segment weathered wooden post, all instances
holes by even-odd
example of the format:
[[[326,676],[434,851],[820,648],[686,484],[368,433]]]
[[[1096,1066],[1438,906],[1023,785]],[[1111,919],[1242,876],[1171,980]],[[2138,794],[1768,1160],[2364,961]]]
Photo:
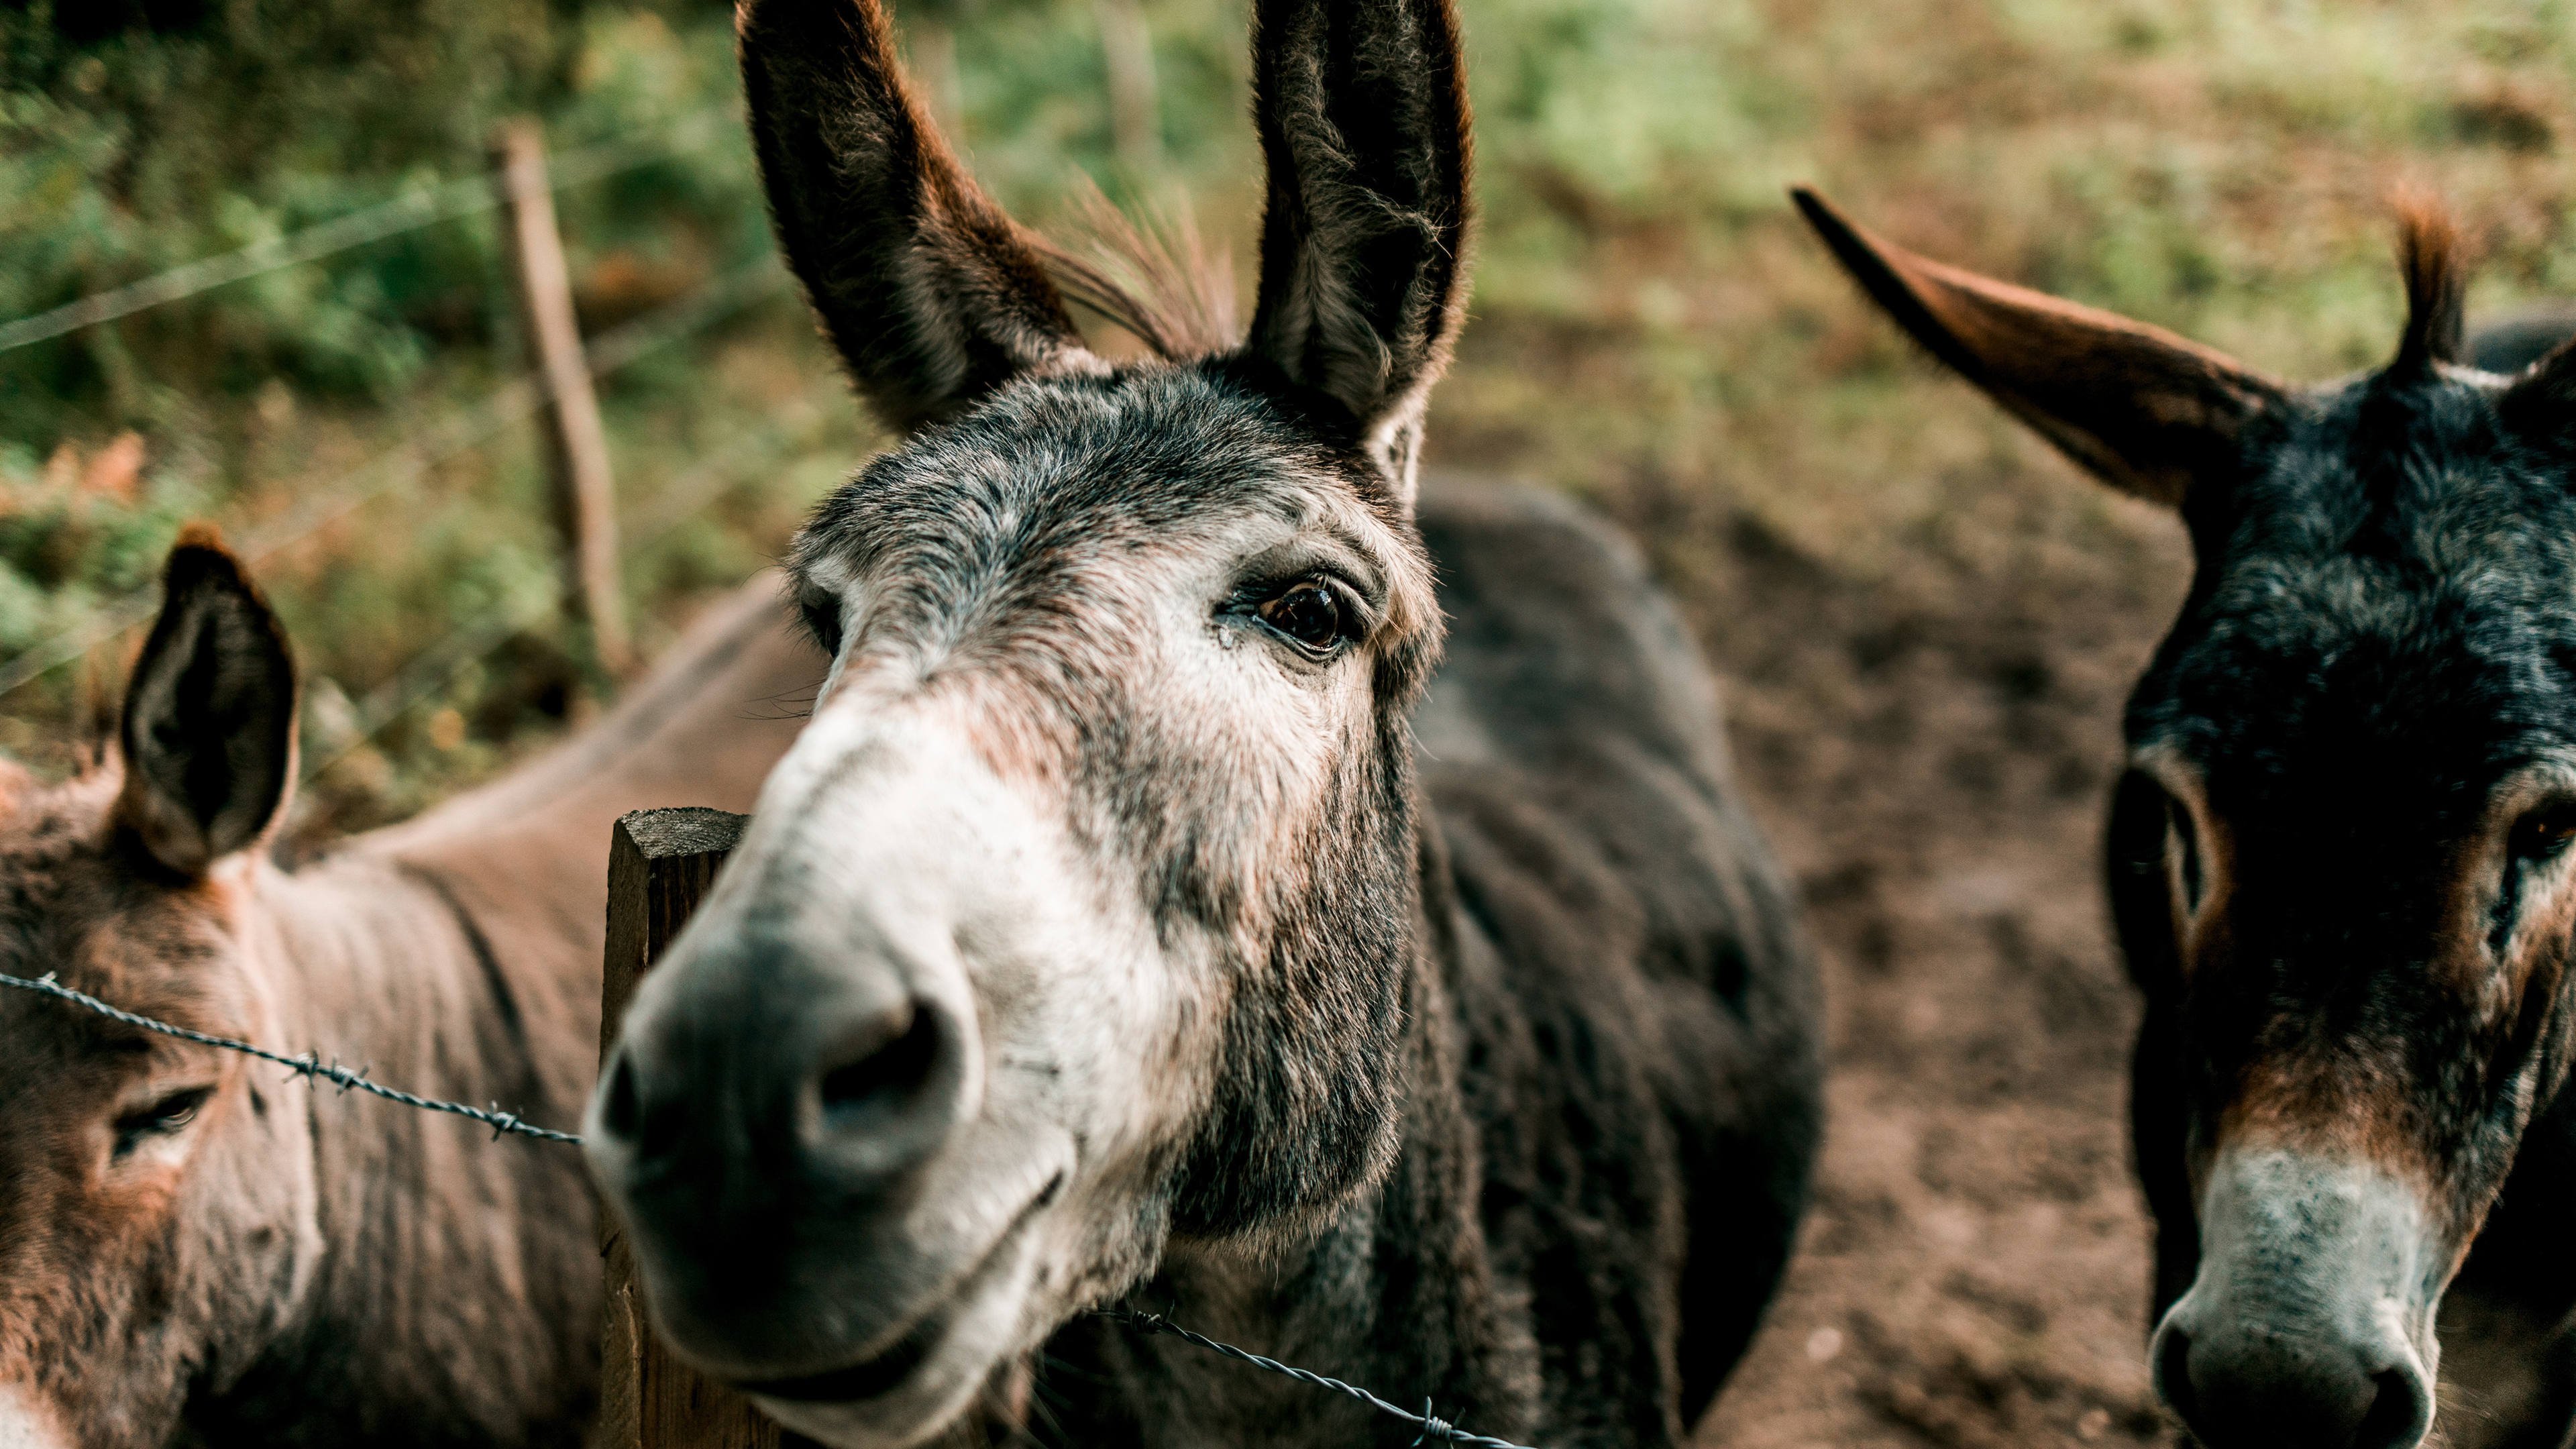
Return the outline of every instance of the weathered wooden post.
[[[623,673],[633,656],[622,608],[612,480],[606,439],[574,309],[569,275],[552,203],[541,131],[533,120],[515,120],[496,128],[491,144],[495,182],[504,208],[521,314],[545,398],[548,467],[554,511],[563,540],[567,598],[588,629],[599,665],[612,673]]]
[[[738,1394],[681,1363],[652,1336],[627,1244],[611,1216],[602,1213],[601,1230],[607,1281],[600,1414],[592,1449],[781,1449],[783,1432]],[[638,985],[703,899],[725,857],[738,842],[749,817],[693,807],[632,812],[612,827],[601,1039],[603,1064]]]

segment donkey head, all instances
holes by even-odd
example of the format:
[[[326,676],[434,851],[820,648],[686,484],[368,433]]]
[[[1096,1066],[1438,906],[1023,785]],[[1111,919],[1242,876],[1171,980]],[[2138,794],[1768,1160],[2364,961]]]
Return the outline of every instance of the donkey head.
[[[1275,1249],[1347,1203],[1389,1160],[1404,1092],[1401,1036],[1419,936],[1408,711],[1438,647],[1438,622],[1410,504],[1422,405],[1458,325],[1466,203],[1466,117],[1455,23],[1447,0],[1263,0],[1255,6],[1256,112],[1270,172],[1259,301],[1248,343],[1119,367],[1088,351],[1067,319],[1041,249],[973,188],[908,96],[874,0],[753,0],[739,22],[755,138],[783,247],[866,398],[911,436],[821,507],[794,548],[793,587],[835,664],[810,724],[763,791],[753,828],[707,904],[639,994],[590,1112],[590,1161],[633,1246],[653,1312],[670,1343],[804,1432],[844,1444],[912,1444],[937,1434],[1072,1314],[1132,1287],[1174,1242],[1221,1254]]]
[[[2131,968],[2150,1000],[2136,1102],[2142,1172],[2181,1261],[2166,1263],[2153,1361],[2160,1393],[2210,1445],[2414,1445],[2433,1417],[2434,1313],[2511,1166],[2527,1122],[2561,1085],[2570,1055],[2565,966],[2576,913],[2576,583],[2576,353],[2561,351],[2510,378],[2458,366],[2461,280],[2447,223],[2410,218],[2404,247],[2411,317],[2394,362],[2355,379],[2296,390],[2161,331],[1946,268],[1883,243],[1802,194],[1806,214],[1865,288],[1925,345],[2113,486],[2179,509],[2195,547],[2196,577],[2180,617],[2133,694],[2125,724],[2131,758],[2110,822],[2111,895]]]
[[[167,1442],[191,1388],[221,1387],[292,1299],[312,1265],[314,1195],[299,1093],[282,1097],[227,1056],[120,1025],[28,993],[0,990],[0,1444],[142,1446]],[[168,559],[166,601],[131,680],[115,755],[55,788],[0,764],[0,970],[29,979],[45,975],[143,1014],[224,1036],[260,1035],[268,998],[241,905],[293,777],[294,669],[279,625],[230,557],[209,540],[188,539]]]

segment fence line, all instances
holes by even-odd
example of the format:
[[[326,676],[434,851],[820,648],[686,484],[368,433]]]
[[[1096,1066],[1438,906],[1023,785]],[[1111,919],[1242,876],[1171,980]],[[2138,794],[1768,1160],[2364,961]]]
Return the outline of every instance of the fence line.
[[[1342,1380],[1306,1371],[1183,1328],[1162,1315],[1113,1306],[1092,1311],[1096,1316],[1151,1334],[1172,1336],[1247,1365],[1284,1376],[1316,1388],[1343,1394],[1383,1413],[1421,1428],[1421,1439],[1467,1445],[1477,1449],[1528,1449],[1509,1440],[1471,1434],[1435,1416],[1428,1400],[1421,1415],[1402,1408],[1365,1389]]]
[[[492,1127],[496,1135],[517,1134],[551,1142],[580,1145],[580,1136],[535,1126],[496,1105],[484,1108],[423,1097],[369,1081],[364,1068],[353,1071],[335,1061],[325,1065],[311,1052],[291,1057],[234,1039],[212,1035],[122,1010],[100,999],[61,985],[50,971],[34,980],[0,973],[0,986],[52,997],[138,1029],[241,1054],[289,1068],[309,1082],[318,1079],[332,1081],[344,1092],[355,1089],[416,1109],[465,1117]]]
[[[487,176],[479,174],[424,187],[300,231],[199,260],[0,325],[0,352],[10,351],[265,273],[317,259],[418,228],[488,210],[501,204]],[[724,131],[714,123],[726,114],[714,107],[686,118],[655,139],[601,142],[550,158],[552,189],[559,191],[700,147]]]
[[[495,1104],[486,1108],[428,1098],[373,1082],[364,1072],[321,1061],[311,1052],[292,1056],[128,1012],[94,996],[63,986],[51,972],[34,980],[0,973],[0,986],[50,997],[138,1029],[252,1057],[287,1068],[308,1081],[327,1080],[347,1091],[354,1089],[412,1108],[463,1117],[492,1127],[495,1139],[513,1134],[558,1144],[581,1146],[581,1136],[533,1125]],[[1323,1390],[1340,1394],[1421,1429],[1417,1443],[1429,1441],[1465,1445],[1475,1449],[1528,1449],[1511,1441],[1473,1434],[1434,1415],[1429,1401],[1419,1415],[1347,1381],[1308,1371],[1180,1327],[1161,1314],[1114,1306],[1092,1310],[1093,1316],[1146,1333],[1172,1336],[1235,1361]]]
[[[488,177],[478,175],[423,188],[292,234],[203,259],[0,326],[1,353],[248,278],[502,204]],[[236,551],[248,562],[305,538],[536,411],[547,399],[537,375],[514,379],[405,439],[271,524],[249,534]],[[132,1013],[62,984],[50,972],[33,979],[0,973],[0,987],[42,995],[128,1026],[282,1066],[309,1082],[325,1081],[409,1107],[473,1120],[505,1135],[578,1146],[581,1136],[533,1125],[495,1103],[482,1109],[387,1087],[310,1051],[294,1056]],[[539,600],[505,604],[451,630],[367,696],[350,739],[303,773],[308,781],[326,771],[579,586],[568,577]],[[600,336],[587,350],[587,371],[600,378],[777,290],[784,276],[771,257]],[[1431,1402],[1418,1415],[1352,1383],[1295,1367],[1182,1328],[1162,1315],[1114,1306],[1093,1313],[1141,1333],[1173,1336],[1229,1359],[1349,1398],[1419,1428],[1416,1443],[1445,1442],[1485,1449],[1526,1449],[1509,1441],[1470,1433],[1434,1415]],[[749,429],[698,460],[663,489],[640,542],[656,543],[736,477],[736,465],[788,438],[789,425]],[[150,618],[158,606],[158,587],[147,586],[116,599],[80,625],[0,665],[1,696]],[[713,110],[686,119],[655,140],[604,143],[551,158],[549,191],[558,191],[703,144]],[[1122,150],[1133,125],[1121,112]]]
[[[560,579],[554,589],[536,598],[502,604],[455,628],[421,651],[359,702],[350,734],[302,772],[302,781],[311,782],[371,742],[382,730],[449,685],[470,665],[484,658],[550,608],[561,605],[576,585]],[[698,461],[667,486],[634,542],[638,549],[658,543],[739,477],[736,467],[758,454],[782,445],[795,429],[783,424],[746,430]]]
[[[391,448],[274,523],[245,535],[235,552],[252,563],[318,531],[396,486],[417,480],[438,463],[481,444],[506,427],[532,414],[543,402],[543,393],[533,375],[517,378]],[[764,258],[687,297],[602,334],[588,353],[593,377],[605,376],[674,341],[746,307],[779,289],[785,277],[772,258]],[[151,618],[158,609],[158,583],[135,589],[100,610],[90,621],[0,664],[0,697]]]

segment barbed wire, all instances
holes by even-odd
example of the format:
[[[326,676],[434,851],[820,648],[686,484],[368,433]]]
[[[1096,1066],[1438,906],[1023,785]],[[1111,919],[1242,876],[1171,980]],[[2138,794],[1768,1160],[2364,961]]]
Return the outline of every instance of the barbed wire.
[[[534,374],[515,379],[400,442],[273,523],[241,537],[233,551],[246,562],[255,562],[320,530],[395,487],[418,480],[439,463],[479,445],[541,407],[546,398]],[[586,351],[591,375],[603,378],[649,353],[761,299],[782,287],[785,275],[773,256],[766,256],[695,293],[601,334]],[[158,582],[134,589],[98,610],[85,622],[0,664],[0,695],[7,694],[151,618],[159,606]]]
[[[293,1057],[240,1041],[170,1024],[126,1010],[62,984],[50,973],[31,979],[0,973],[0,985],[53,998],[131,1027],[281,1065],[310,1082],[324,1080],[412,1108],[463,1117],[492,1127],[495,1139],[513,1134],[558,1144],[581,1146],[581,1136],[536,1126],[496,1104],[483,1108],[425,1097],[370,1081],[364,1069],[351,1071],[334,1060],[325,1064],[311,1051]],[[1301,1369],[1179,1326],[1161,1314],[1113,1306],[1093,1310],[1094,1316],[1146,1333],[1172,1336],[1232,1360],[1320,1389],[1340,1394],[1421,1429],[1415,1444],[1437,1442],[1469,1446],[1473,1449],[1529,1449],[1510,1440],[1474,1434],[1436,1416],[1429,1400],[1418,1414],[1344,1380]]]
[[[1419,1415],[1398,1406],[1365,1389],[1342,1380],[1304,1370],[1180,1327],[1163,1315],[1114,1306],[1093,1310],[1097,1316],[1144,1332],[1172,1336],[1231,1359],[1324,1390],[1343,1394],[1379,1411],[1419,1427],[1423,1432],[1416,1442],[1434,1441],[1473,1446],[1477,1449],[1528,1449],[1511,1441],[1469,1433],[1433,1414],[1428,1400]]]
[[[302,230],[195,261],[0,325],[0,352],[15,350],[249,278],[497,207],[500,198],[488,177],[477,175],[424,187]],[[234,550],[249,563],[309,536],[394,487],[416,480],[441,461],[479,445],[544,404],[534,374],[515,379],[385,452],[285,518],[246,537]],[[273,1063],[310,1082],[324,1081],[414,1109],[466,1118],[506,1134],[578,1147],[581,1136],[534,1125],[496,1103],[481,1108],[392,1088],[310,1051],[294,1055],[156,1020],[63,985],[50,972],[35,979],[0,973],[0,986],[47,997],[140,1030]],[[329,769],[571,591],[569,581],[532,602],[510,603],[456,629],[418,655],[360,706],[358,733],[304,773],[307,781]],[[599,336],[587,349],[589,371],[597,378],[763,297],[784,279],[772,258],[734,273],[696,294]],[[1183,1328],[1161,1314],[1108,1306],[1094,1315],[1150,1335],[1172,1336],[1231,1360],[1351,1399],[1421,1429],[1418,1440],[1492,1449],[1528,1449],[1509,1440],[1472,1434],[1424,1409],[1415,1413],[1343,1380],[1311,1372]],[[549,157],[548,184],[557,192],[704,145],[720,112],[713,108],[684,119],[659,138],[602,143]],[[95,614],[90,622],[0,664],[1,696],[148,619],[158,610],[158,584],[131,591]],[[649,545],[683,521],[690,509],[733,479],[732,465],[790,431],[779,426],[747,432],[692,467],[669,487],[642,540]]]
[[[344,1093],[353,1089],[420,1110],[460,1116],[493,1127],[496,1141],[501,1135],[516,1134],[551,1142],[580,1145],[580,1136],[536,1126],[495,1104],[485,1108],[424,1097],[377,1083],[367,1078],[365,1069],[349,1070],[335,1060],[324,1064],[311,1052],[293,1057],[240,1041],[170,1024],[124,1010],[88,994],[62,986],[51,972],[34,980],[0,973],[0,985],[58,999],[110,1019],[142,1030],[232,1052],[283,1066],[310,1082],[317,1079],[335,1082]]]
[[[305,229],[205,258],[0,325],[0,352],[6,352],[283,268],[314,260],[412,230],[499,206],[498,194],[489,177],[476,175],[420,188]],[[656,138],[611,140],[557,154],[547,163],[550,189],[560,191],[694,149],[726,131],[714,123],[727,118],[723,108],[709,108],[682,119]]]

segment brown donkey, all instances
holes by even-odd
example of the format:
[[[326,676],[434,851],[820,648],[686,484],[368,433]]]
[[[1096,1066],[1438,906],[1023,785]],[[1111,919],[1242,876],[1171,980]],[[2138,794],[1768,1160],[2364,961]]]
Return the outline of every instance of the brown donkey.
[[[537,764],[408,825],[353,840],[306,869],[279,870],[264,848],[292,788],[296,680],[279,625],[227,553],[192,539],[170,555],[166,602],[133,674],[117,747],[92,770],[52,787],[0,763],[0,972],[42,975],[167,1022],[368,1067],[377,1079],[448,1098],[500,1102],[543,1124],[570,1127],[594,1076],[607,828],[624,809],[677,802],[741,807],[788,744],[825,661],[787,627],[771,583],[721,610],[608,719]],[[598,1268],[590,1199],[575,1151],[364,1099],[325,1098],[247,1059],[138,1032],[38,996],[0,991],[0,1446],[21,1449],[138,1449],[175,1442],[404,1446],[577,1444],[596,1381]]]
[[[1251,339],[1112,366],[1075,334],[1037,246],[977,192],[910,101],[874,0],[752,0],[739,14],[753,132],[783,247],[863,391],[912,436],[821,507],[794,550],[794,586],[835,672],[710,901],[640,994],[590,1115],[589,1156],[633,1243],[653,1313],[675,1347],[805,1432],[843,1446],[918,1445],[954,1431],[982,1400],[1066,1444],[1406,1445],[1418,1432],[1339,1398],[1078,1315],[1121,1298],[1498,1435],[1564,1448],[1677,1444],[1740,1352],[1778,1277],[1803,1201],[1818,1119],[1813,982],[1783,888],[1729,781],[1711,679],[1630,549],[1565,505],[1503,489],[1416,500],[1421,414],[1463,310],[1468,138],[1456,18],[1446,0],[1257,0],[1255,113],[1270,173]]]
[[[2136,1159],[2157,1224],[2153,1372],[2163,1400],[2215,1449],[2401,1449],[2425,1438],[2440,1400],[2448,1443],[2560,1446],[2576,1418],[2576,1258],[2565,1245],[2576,1194],[2576,1107],[2561,1090],[2571,1057],[2568,954],[2576,910],[2576,518],[2576,350],[2548,351],[2529,325],[2499,333],[2473,354],[2520,368],[2510,376],[2462,365],[2459,262],[2447,223],[2412,217],[2404,246],[2411,319],[2387,367],[2322,386],[2292,387],[2164,332],[1927,261],[1870,236],[1805,194],[1799,203],[1844,265],[1924,345],[2113,486],[2179,510],[2196,553],[2192,591],[2127,709],[2130,768],[2111,802],[2109,892],[2128,965],[2148,1004],[2133,1066]]]

